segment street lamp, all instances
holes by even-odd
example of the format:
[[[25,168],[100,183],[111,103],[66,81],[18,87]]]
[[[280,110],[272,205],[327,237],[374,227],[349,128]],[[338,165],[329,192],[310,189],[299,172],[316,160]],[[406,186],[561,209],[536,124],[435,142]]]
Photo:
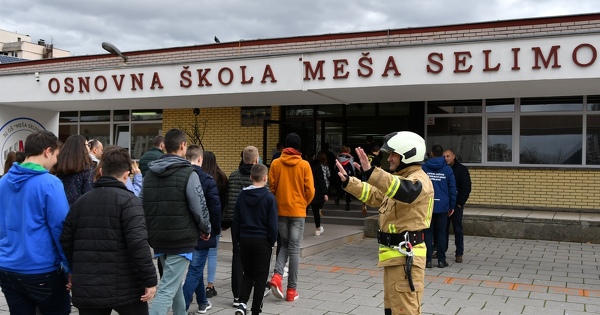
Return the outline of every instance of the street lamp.
[[[103,42],[102,44],[102,48],[114,55],[120,56],[124,61],[126,64],[128,60],[128,57],[124,56],[120,50],[115,46],[114,45],[107,42]]]

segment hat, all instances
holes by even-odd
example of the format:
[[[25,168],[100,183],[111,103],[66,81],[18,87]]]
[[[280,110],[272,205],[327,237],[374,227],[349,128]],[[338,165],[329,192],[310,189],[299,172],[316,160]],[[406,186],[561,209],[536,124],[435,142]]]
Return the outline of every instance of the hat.
[[[295,133],[291,133],[287,135],[285,141],[285,147],[290,147],[296,149],[296,150],[300,150],[301,144],[301,138]]]

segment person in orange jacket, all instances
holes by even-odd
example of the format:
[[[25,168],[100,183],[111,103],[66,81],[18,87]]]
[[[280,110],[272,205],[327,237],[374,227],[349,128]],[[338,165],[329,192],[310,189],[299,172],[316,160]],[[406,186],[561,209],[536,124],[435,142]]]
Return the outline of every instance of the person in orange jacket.
[[[285,298],[288,301],[294,301],[298,298],[297,287],[297,282],[301,240],[303,236],[306,213],[306,209],[315,195],[315,190],[311,168],[308,162],[302,159],[302,155],[300,151],[301,139],[296,133],[289,133],[286,138],[283,151],[281,157],[272,161],[269,172],[269,178],[270,188],[277,201],[278,211],[278,226],[281,239],[281,249],[278,255],[273,276],[269,284],[272,290],[273,295],[281,299]],[[289,274],[286,295],[284,296],[282,285],[282,275],[289,258]]]

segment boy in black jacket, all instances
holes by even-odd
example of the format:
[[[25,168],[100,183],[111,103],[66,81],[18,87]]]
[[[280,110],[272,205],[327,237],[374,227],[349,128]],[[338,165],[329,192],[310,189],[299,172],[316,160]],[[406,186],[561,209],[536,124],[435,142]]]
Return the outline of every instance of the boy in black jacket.
[[[93,189],[80,197],[72,206],[66,218],[60,240],[72,271],[72,280],[69,284],[71,288],[73,305],[79,309],[79,313],[84,315],[109,314],[112,308],[120,314],[148,315],[148,301],[154,297],[157,284],[157,278],[148,241],[145,218],[141,200],[124,186],[131,170],[131,159],[127,149],[112,147],[104,151],[99,167],[101,176],[96,182]]]
[[[277,204],[274,196],[266,187],[268,171],[266,166],[262,164],[254,164],[251,169],[252,185],[245,188],[240,192],[235,206],[232,230],[239,242],[243,272],[242,282],[238,308],[234,314],[239,315],[246,315],[247,304],[251,291],[254,286],[253,302],[251,310],[253,315],[257,315],[262,312],[262,306],[264,287],[269,274],[272,249],[276,241],[278,232],[278,217]]]
[[[211,225],[211,231],[209,240],[200,239],[194,250],[192,260],[189,266],[185,281],[183,287],[183,293],[186,305],[186,310],[189,309],[194,294],[195,292],[198,305],[198,313],[203,314],[213,306],[207,298],[204,286],[203,272],[208,256],[209,249],[217,246],[217,241],[216,236],[221,233],[221,205],[218,191],[216,183],[213,177],[203,171],[201,167],[203,160],[203,149],[197,145],[193,144],[188,146],[186,153],[186,159],[189,160],[198,175],[209,212],[209,218]]]

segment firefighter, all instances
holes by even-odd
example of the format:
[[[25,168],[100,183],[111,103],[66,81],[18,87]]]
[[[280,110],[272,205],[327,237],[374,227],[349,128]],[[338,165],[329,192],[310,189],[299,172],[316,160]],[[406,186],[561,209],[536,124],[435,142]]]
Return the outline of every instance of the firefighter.
[[[424,274],[426,259],[426,249],[423,230],[429,227],[431,221],[434,195],[432,183],[426,173],[422,171],[421,164],[424,160],[426,151],[425,140],[413,132],[401,131],[388,134],[383,139],[384,143],[380,150],[388,153],[389,172],[370,165],[367,154],[361,147],[356,149],[365,182],[355,177],[348,176],[341,164],[336,162],[343,189],[371,207],[379,207],[379,230],[378,234],[379,252],[378,267],[384,267],[383,283],[384,287],[384,306],[386,315],[421,314],[421,307],[424,289]]]

